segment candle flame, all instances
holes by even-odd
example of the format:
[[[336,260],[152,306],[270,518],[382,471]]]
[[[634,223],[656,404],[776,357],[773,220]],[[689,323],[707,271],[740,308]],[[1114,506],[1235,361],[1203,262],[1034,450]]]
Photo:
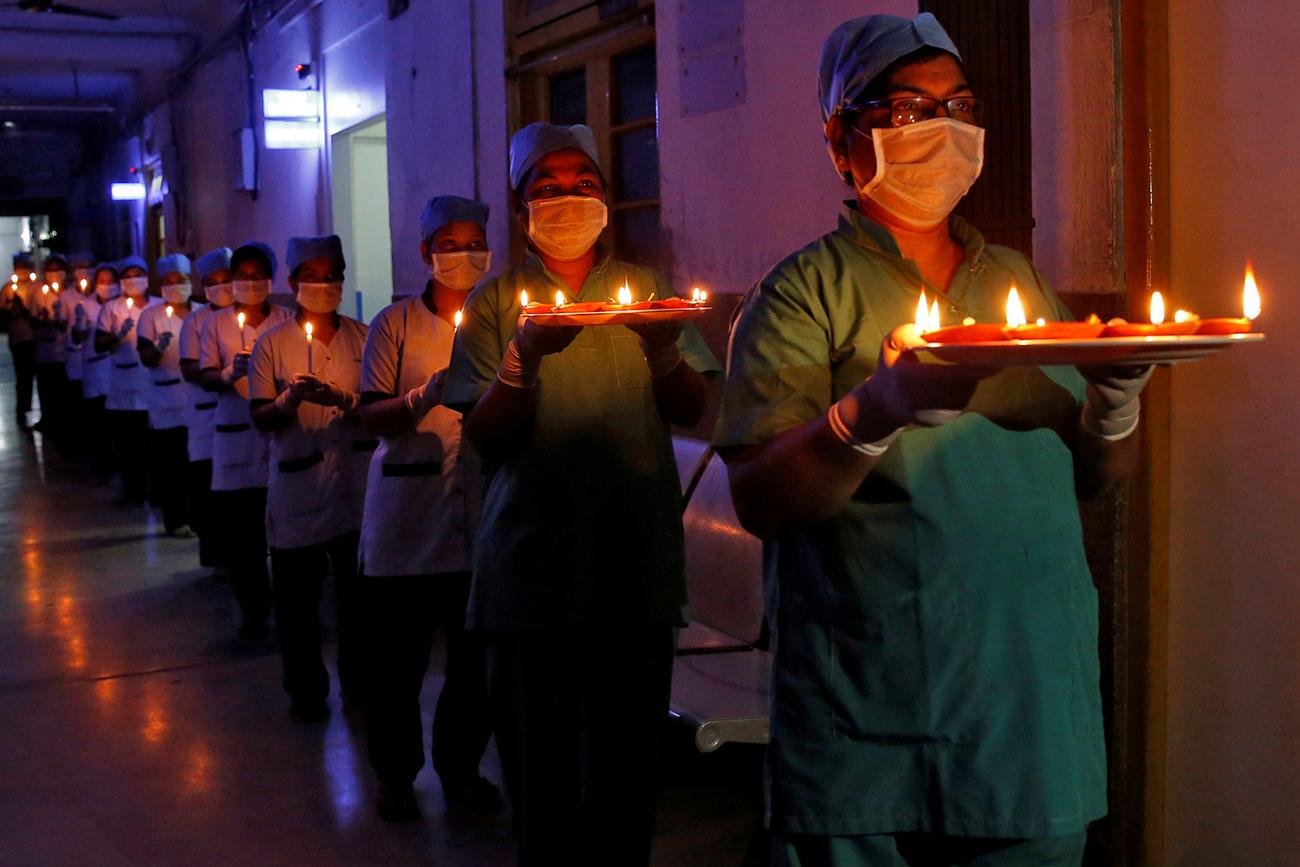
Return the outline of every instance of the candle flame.
[[[165,313],[168,318],[171,318],[173,315],[173,309],[174,309],[172,305],[168,304],[165,309]]]
[[[525,308],[529,306],[529,299],[528,294],[526,290],[522,290],[520,294],[520,304],[521,308]]]
[[[555,294],[555,306],[558,307],[562,306],[567,303],[564,295],[562,291],[557,290]]]
[[[242,311],[237,314],[237,321],[238,325],[241,330],[245,327],[246,315]]]
[[[1039,327],[1043,327],[1047,324],[1045,318],[1041,317],[1037,319],[1035,324]]]
[[[1008,326],[1014,327],[1027,325],[1027,320],[1025,310],[1015,286],[1012,286],[1009,292],[1006,307],[1006,317]]]
[[[923,289],[917,304],[915,316],[915,323],[918,329],[924,333],[928,330],[928,310],[929,306],[927,296]]]
[[[976,324],[976,320],[972,317],[965,317],[962,322],[963,326],[971,326]]]
[[[309,321],[304,324],[306,339],[310,344],[313,338],[314,327],[312,322]]]
[[[625,284],[617,290],[617,303],[624,306],[630,305],[632,302],[632,297],[629,285],[625,281]]]
[[[126,300],[126,305],[129,309],[133,308],[134,304],[134,299],[129,295]]]
[[[1181,309],[1175,310],[1174,321],[1177,323],[1185,323],[1200,318],[1188,311]]]
[[[34,272],[29,272],[29,281],[34,283],[37,278],[37,274]]]
[[[1152,293],[1150,305],[1150,319],[1151,323],[1157,325],[1162,324],[1165,320],[1166,313],[1165,304],[1162,294],[1157,290]]]
[[[47,283],[42,286],[42,294],[47,295],[50,291],[50,287]]]
[[[57,293],[61,290],[61,285],[57,280],[51,284],[51,289]]]
[[[1253,321],[1262,313],[1262,304],[1252,267],[1248,264],[1243,287],[1243,313],[1246,318]]]
[[[933,331],[937,330],[941,327],[939,307],[937,299],[932,304],[929,313],[929,317],[927,331]]]
[[[88,287],[88,281],[85,277],[80,280],[80,287],[84,292]]]
[[[12,273],[10,278],[11,282],[15,284],[19,282],[19,277],[17,273]]]
[[[707,302],[708,294],[706,290],[699,290],[699,302],[703,303]]]
[[[454,329],[458,329],[461,323],[463,318],[463,314],[461,310],[457,310],[454,315],[453,320]]]

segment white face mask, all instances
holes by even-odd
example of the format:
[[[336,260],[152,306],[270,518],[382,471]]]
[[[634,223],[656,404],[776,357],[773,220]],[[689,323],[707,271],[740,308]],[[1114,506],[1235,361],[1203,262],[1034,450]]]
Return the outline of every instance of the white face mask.
[[[456,291],[466,291],[474,287],[483,277],[491,266],[491,251],[457,251],[459,252],[432,253],[432,271],[434,279],[443,286]]]
[[[298,304],[306,310],[315,313],[325,314],[335,312],[341,303],[343,295],[343,284],[338,282],[326,283],[316,283],[298,282],[296,299]]]
[[[148,277],[131,277],[129,278],[122,278],[120,282],[122,291],[129,295],[136,296],[141,296],[146,294],[148,290]]]
[[[916,229],[929,229],[943,222],[978,178],[983,166],[984,129],[950,118],[933,118],[929,120],[901,127],[871,130],[876,160],[876,174],[859,190],[904,225]]]
[[[118,283],[113,283],[109,284],[96,284],[95,291],[97,296],[101,302],[106,302],[119,296],[120,292],[120,287]]]
[[[244,305],[260,305],[265,301],[270,292],[270,280],[236,280],[232,282],[234,301],[239,304]]]
[[[565,196],[555,198],[535,200],[528,203],[529,221],[527,234],[538,250],[560,261],[571,261],[582,257],[592,248],[609,219],[607,209],[603,201],[587,196]]]
[[[175,305],[184,304],[188,302],[192,294],[192,283],[182,283],[180,284],[165,285],[161,287],[161,292],[162,296],[167,303]]]
[[[230,283],[221,283],[219,284],[213,284],[205,287],[205,296],[209,304],[218,309],[228,307],[234,302],[233,285]]]

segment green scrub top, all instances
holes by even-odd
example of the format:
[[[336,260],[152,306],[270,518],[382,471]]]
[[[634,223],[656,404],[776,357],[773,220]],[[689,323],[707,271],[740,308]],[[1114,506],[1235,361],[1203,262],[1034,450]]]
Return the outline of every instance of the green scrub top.
[[[635,333],[622,326],[585,327],[564,351],[544,357],[538,379],[538,401],[533,432],[522,453],[508,463],[491,467],[476,544],[467,623],[476,630],[503,631],[584,623],[596,618],[615,618],[630,625],[682,625],[686,619],[686,599],[681,494],[669,425],[658,412],[648,368]],[[455,409],[468,410],[491,385],[517,324],[521,289],[538,303],[550,303],[557,289],[570,289],[530,252],[522,265],[476,288],[468,299],[453,350],[443,402]],[[661,273],[602,256],[587,278],[576,301],[610,301],[626,280],[635,300],[674,294]],[[686,362],[699,372],[721,372],[720,364],[690,324],[678,341]]]
[[[988,837],[1042,837],[1077,833],[1106,812],[1105,761],[1099,686],[1097,597],[1084,556],[1070,450],[1048,425],[1076,419],[1085,383],[1073,368],[1013,368],[983,382],[966,413],[941,428],[909,428],[891,447],[843,510],[827,522],[766,543],[764,561],[775,648],[768,807],[771,828],[787,834],[855,835],[912,832]],[[716,446],[757,444],[818,417],[873,372],[882,340],[895,326],[914,319],[919,292],[936,293],[884,228],[861,216],[850,202],[834,231],[783,261],[748,293],[734,330]],[[944,324],[1003,321],[1008,288],[1017,286],[1030,318],[1071,318],[1025,257],[1010,249],[988,245],[974,228],[954,216],[950,230],[967,255],[942,303]]]

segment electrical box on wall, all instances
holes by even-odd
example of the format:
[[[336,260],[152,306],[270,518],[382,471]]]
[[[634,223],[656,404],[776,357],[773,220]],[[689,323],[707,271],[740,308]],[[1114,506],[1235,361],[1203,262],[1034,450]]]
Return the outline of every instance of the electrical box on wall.
[[[244,128],[236,131],[237,145],[234,152],[238,155],[238,162],[235,180],[235,189],[241,191],[256,191],[256,142],[253,128]]]

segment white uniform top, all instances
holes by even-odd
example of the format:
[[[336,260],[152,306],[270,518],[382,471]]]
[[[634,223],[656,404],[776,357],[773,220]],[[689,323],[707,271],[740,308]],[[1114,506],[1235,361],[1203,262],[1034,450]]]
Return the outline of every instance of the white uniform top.
[[[188,430],[187,441],[188,458],[190,462],[212,460],[214,414],[218,403],[218,394],[206,390],[199,384],[184,382],[182,388],[185,395],[185,424]],[[214,311],[212,307],[191,301],[191,312],[183,322],[177,342],[180,360],[200,361],[200,338],[203,321]]]
[[[50,291],[42,292],[40,286],[36,286],[29,296],[28,307],[33,318],[36,344],[36,365],[62,364],[64,360],[63,344],[60,338],[60,330],[57,322],[59,301],[62,292]]]
[[[252,428],[248,401],[249,383],[246,377],[235,382],[234,388],[218,393],[213,420],[214,425],[212,490],[219,491],[266,487],[268,479],[268,437]],[[290,311],[277,305],[269,305],[269,313],[257,327],[246,326],[241,336],[235,304],[205,316],[200,336],[200,368],[220,371],[231,365],[235,355],[242,351],[251,351],[258,337],[293,316]]]
[[[166,316],[167,304],[161,303],[151,306],[139,317],[138,336],[149,341],[157,348],[165,332],[172,335],[157,367],[149,369],[151,384],[148,394],[149,426],[155,430],[164,430],[185,426],[184,409],[187,402],[186,385],[181,375],[178,335],[183,321],[191,312],[184,308],[174,309],[171,317]]]
[[[103,397],[108,393],[111,365],[108,353],[97,353],[94,344],[95,328],[104,305],[95,293],[84,298],[86,315],[85,334],[80,351],[82,358],[82,389],[84,398],[94,398]],[[69,342],[75,341],[69,330]]]
[[[267,519],[268,544],[275,548],[296,548],[316,544],[360,529],[365,490],[366,469],[377,442],[365,434],[355,413],[305,402],[297,409],[297,421],[271,434]],[[340,316],[338,329],[328,346],[318,341],[312,346],[310,371],[305,332],[296,320],[283,321],[257,341],[249,374],[250,400],[274,400],[297,374],[309,372],[323,382],[330,382],[358,394],[367,327],[352,318]]]
[[[98,303],[92,291],[89,296],[83,295],[73,287],[60,292],[57,308],[57,316],[61,326],[63,338],[65,369],[68,380],[81,381],[83,373],[83,354],[81,345],[76,343],[72,333],[78,307],[82,310],[83,316],[82,322],[87,329],[93,330],[94,320],[98,312]],[[91,310],[91,300],[95,309],[93,316]]]
[[[360,549],[360,566],[368,575],[387,576],[440,574],[470,569],[471,545],[481,505],[483,480],[480,461],[461,437],[461,414],[441,405],[428,412],[414,429],[399,435],[382,437],[370,465]],[[448,367],[454,334],[453,327],[432,313],[418,294],[386,307],[373,320],[365,351],[361,390],[397,396],[424,385],[435,372]]]
[[[107,302],[100,311],[95,329],[117,336],[120,328],[129,318],[133,325],[110,353],[109,385],[106,406],[108,410],[148,411],[148,393],[151,386],[149,372],[141,363],[136,346],[139,317],[159,299],[147,297],[142,310],[140,303],[128,308],[128,296],[122,295]]]

